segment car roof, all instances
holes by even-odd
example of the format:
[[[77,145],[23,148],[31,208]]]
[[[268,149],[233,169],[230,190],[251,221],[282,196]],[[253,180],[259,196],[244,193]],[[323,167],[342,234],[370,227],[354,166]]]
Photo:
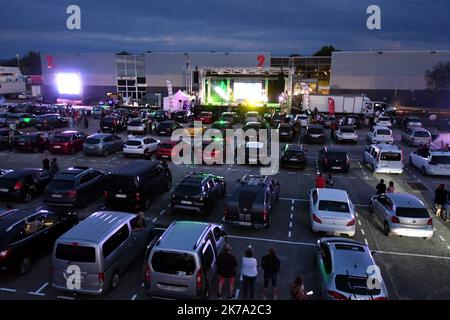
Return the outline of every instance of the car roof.
[[[413,131],[420,131],[429,132],[427,129],[420,127],[411,127],[409,128]]]
[[[55,178],[59,176],[59,175],[63,175],[67,176],[70,175],[75,177],[84,172],[91,169],[92,168],[86,167],[71,167],[64,170],[57,174]]]
[[[63,131],[65,132],[60,132],[55,134],[55,136],[71,136],[71,135],[79,133],[78,131]]]
[[[132,166],[127,165],[120,168],[114,169],[108,173],[111,175],[126,175],[124,176],[133,175],[138,175],[147,170],[154,168],[157,164],[161,163],[159,161],[155,161],[137,160],[138,161],[134,161]]]
[[[318,188],[317,190],[316,188],[318,195],[318,200],[326,200],[343,202],[347,202],[348,200],[348,195],[346,191],[344,190],[339,189],[323,188]]]
[[[169,124],[176,123],[176,121],[172,120],[166,120],[159,123],[162,124]]]
[[[212,225],[207,223],[202,222],[190,221],[176,221],[168,228],[164,234],[158,241],[155,247],[159,249],[177,250],[188,251],[196,251],[194,247],[205,232]]]
[[[368,252],[368,248],[361,244],[343,243],[332,243],[332,252],[334,263],[334,270],[336,274],[347,274],[355,276],[367,276],[367,268],[375,263],[374,262],[371,256]],[[356,248],[354,247],[362,248],[362,251],[357,250],[353,250],[350,248]],[[349,249],[343,249],[348,247]]]
[[[304,151],[303,145],[297,144],[286,144],[286,150],[300,151]]]
[[[47,114],[40,115],[37,117],[55,116],[59,116],[59,114],[57,113],[49,113]]]
[[[93,138],[102,139],[107,137],[112,136],[112,134],[106,133],[97,133],[93,134],[87,137],[89,138]]]
[[[0,219],[0,233],[4,233],[9,231],[10,227],[24,219],[33,215],[43,212],[50,212],[47,210],[42,210],[39,208],[35,209],[16,209],[6,210],[7,214],[4,213],[6,212],[2,212],[2,216]]]
[[[329,145],[324,148],[327,150],[327,153],[343,153],[347,154],[347,151],[342,149],[343,148],[335,145]]]
[[[384,126],[377,125],[372,127],[374,128],[372,129],[377,130],[379,129],[384,130],[390,130],[388,127]]]
[[[308,128],[318,128],[323,129],[323,126],[319,124],[310,124],[309,123]]]
[[[339,129],[355,130],[353,126],[345,125],[341,125],[343,126],[339,126]]]
[[[42,169],[34,168],[19,168],[21,169],[16,169],[13,171],[5,174],[0,177],[0,179],[5,178],[21,178],[25,175],[27,175],[37,171],[42,171]]]
[[[430,151],[430,154],[433,156],[450,156],[450,151],[442,151],[438,150],[440,151]]]
[[[383,151],[396,151],[400,152],[401,150],[397,145],[385,144],[375,144],[371,146],[373,146],[378,148],[382,150]]]
[[[73,240],[78,240],[97,243],[103,240],[106,235],[126,221],[136,216],[134,214],[125,212],[109,211],[99,211],[92,214],[68,231],[57,240],[61,242]]]
[[[414,195],[410,194],[402,193],[387,193],[386,196],[391,199],[393,203],[397,206],[403,207],[418,208],[416,207],[425,208],[424,203]]]

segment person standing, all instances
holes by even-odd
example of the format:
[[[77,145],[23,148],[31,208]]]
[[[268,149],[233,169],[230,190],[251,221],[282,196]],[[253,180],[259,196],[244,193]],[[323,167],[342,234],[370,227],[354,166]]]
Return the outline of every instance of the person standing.
[[[325,177],[323,177],[322,173],[319,172],[316,178],[315,185],[316,183],[316,188],[325,188],[326,186],[326,182]]]
[[[59,166],[57,162],[57,158],[53,158],[51,163],[50,166],[50,175],[52,176],[56,175],[59,171]]]
[[[393,183],[393,181],[389,181],[389,186],[387,188],[387,193],[395,193],[394,181]]]
[[[386,186],[384,182],[384,179],[381,179],[379,183],[378,185],[377,183],[376,190],[376,194],[379,195],[386,193]]]
[[[69,115],[68,119],[69,123],[69,128],[72,129],[73,127],[73,119],[72,115]]]
[[[85,113],[84,118],[84,129],[88,129],[89,125],[89,121],[87,116]]]
[[[332,176],[332,175],[331,171],[328,175],[328,177],[326,181],[326,188],[334,188],[334,180]]]
[[[257,260],[253,256],[253,251],[250,245],[245,251],[244,257],[242,258],[241,273],[243,280],[243,298],[246,299],[249,292],[250,299],[253,299],[254,295],[254,289],[256,277],[258,273],[257,270]]]
[[[291,287],[291,299],[294,300],[305,300],[307,299],[307,295],[305,292],[304,287],[304,283],[303,276],[299,276],[294,280],[294,284]]]
[[[277,276],[280,269],[281,262],[276,255],[276,252],[274,248],[270,248],[267,255],[263,256],[261,266],[264,271],[264,284],[263,299],[266,300],[268,287],[270,281],[272,284],[272,295],[274,300],[278,300],[277,289]]]
[[[443,209],[446,204],[448,196],[448,192],[444,183],[441,183],[435,191],[435,201],[436,213],[436,217],[440,217],[441,214]]]
[[[42,162],[42,166],[43,170],[48,171],[50,170],[50,162],[48,158],[48,156],[49,155],[45,154],[43,159]]]
[[[237,263],[235,256],[231,252],[231,245],[227,243],[223,252],[219,255],[217,264],[218,268],[219,281],[218,294],[220,300],[222,296],[222,289],[226,279],[229,281],[229,299],[233,298],[235,279]]]
[[[10,153],[14,152],[13,151],[14,143],[14,139],[12,131],[10,129],[8,137],[8,148]]]

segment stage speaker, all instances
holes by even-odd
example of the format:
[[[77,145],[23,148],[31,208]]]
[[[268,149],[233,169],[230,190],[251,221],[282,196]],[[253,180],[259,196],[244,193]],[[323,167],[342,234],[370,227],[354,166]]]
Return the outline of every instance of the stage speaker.
[[[199,82],[199,71],[194,71],[193,74],[193,82],[194,84],[198,84]]]

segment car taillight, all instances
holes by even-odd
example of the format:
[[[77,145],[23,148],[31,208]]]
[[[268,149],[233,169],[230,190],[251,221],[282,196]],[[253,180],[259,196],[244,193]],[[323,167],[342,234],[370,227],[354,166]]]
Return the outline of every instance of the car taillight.
[[[263,220],[266,221],[268,220],[268,213],[265,209],[265,211],[263,211]]]
[[[224,211],[224,216],[225,218],[229,217],[229,212],[228,208],[225,208]]]
[[[318,223],[322,223],[320,218],[315,214],[313,214],[313,220]]]
[[[22,187],[23,186],[21,182],[19,180],[14,186],[14,190],[20,190]]]
[[[433,221],[432,218],[429,218],[428,222],[426,223],[429,225],[433,225]]]
[[[100,285],[102,285],[105,280],[105,275],[102,271],[102,273],[99,273],[98,276],[98,280]]]
[[[389,300],[388,297],[377,297],[372,300],[376,301],[382,301]]]
[[[149,285],[151,280],[150,265],[148,264],[147,263],[145,267],[144,280],[147,285]]]
[[[396,216],[395,216],[391,217],[392,224],[393,223],[400,223],[400,221],[398,217]]]
[[[200,270],[198,270],[196,277],[196,282],[197,290],[201,290],[203,286],[203,276],[201,268]]]
[[[75,190],[70,190],[72,191],[68,191],[67,194],[68,196],[74,198],[72,197],[76,197],[77,193],[77,191]]]
[[[140,193],[136,193],[135,197],[137,201],[140,201],[141,200],[141,196]]]
[[[104,191],[104,197],[107,198],[108,196],[108,191]]]
[[[0,254],[0,259],[3,259],[7,257],[10,251],[9,250],[8,248],[7,250],[1,251]]]
[[[352,219],[352,220],[348,222],[346,226],[351,226],[355,225],[355,219]]]
[[[335,291],[329,290],[327,291],[328,295],[337,300],[347,300],[349,299],[345,296]]]

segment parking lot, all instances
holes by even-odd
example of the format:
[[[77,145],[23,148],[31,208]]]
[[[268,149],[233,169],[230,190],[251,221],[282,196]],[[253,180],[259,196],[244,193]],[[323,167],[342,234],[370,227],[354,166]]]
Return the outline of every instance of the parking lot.
[[[431,240],[399,237],[386,237],[379,226],[369,217],[368,204],[378,182],[382,177],[386,182],[394,180],[397,192],[411,193],[423,200],[431,211],[435,187],[442,182],[450,182],[449,178],[422,176],[418,170],[405,163],[405,172],[400,175],[374,174],[362,162],[363,150],[368,146],[364,139],[368,128],[358,130],[358,143],[354,145],[341,145],[349,154],[351,166],[349,173],[334,173],[335,187],[346,190],[350,195],[357,209],[355,240],[368,244],[371,249],[376,252],[374,256],[387,286],[390,299],[447,299],[450,295],[450,287],[442,285],[450,279],[450,223],[434,218],[435,233]],[[256,257],[259,261],[270,247],[275,247],[282,264],[279,279],[279,299],[290,299],[289,287],[296,275],[304,275],[306,291],[318,292],[318,279],[313,260],[315,245],[320,236],[310,232],[307,196],[307,192],[314,187],[318,155],[321,145],[307,145],[308,164],[305,170],[280,169],[275,178],[281,185],[280,201],[276,205],[271,228],[267,230],[251,230],[227,226],[229,241],[239,262],[248,244],[253,246]],[[34,263],[30,272],[22,277],[10,271],[0,272],[0,299],[148,299],[143,289],[143,255],[137,259],[122,277],[119,288],[102,296],[83,296],[55,290],[49,282],[51,258],[50,253]],[[245,174],[259,174],[259,167],[239,165],[179,165],[169,164],[173,180],[172,188],[190,171],[211,173],[226,177],[228,195],[233,191],[237,180]],[[86,156],[81,152],[73,155],[57,155],[60,169],[75,166],[88,166],[104,170],[131,164],[136,160],[125,158],[120,152],[104,157]],[[174,220],[193,220],[206,221],[203,217],[194,213],[172,213],[168,205],[170,193],[156,195],[145,214],[157,224],[160,232]],[[0,168],[41,167],[42,153],[14,153],[0,151]],[[81,219],[94,212],[105,208],[101,196],[84,209],[76,211]],[[206,220],[221,223],[225,200],[220,200]],[[400,142],[400,131],[394,128],[395,143],[403,148],[406,160],[413,148]],[[42,206],[42,196],[29,203],[13,203],[17,208],[37,207]],[[261,269],[256,282],[256,297],[261,298],[263,278]],[[92,120],[86,133],[98,132],[98,120]],[[448,133],[442,133],[434,143],[438,145],[443,137],[448,141]],[[335,144],[329,138],[330,131],[326,129],[327,135],[326,145]],[[217,296],[217,287],[209,295],[214,300]],[[236,297],[240,297],[240,288],[237,284]],[[4,207],[7,202],[0,202],[0,207]],[[122,138],[126,138],[126,133],[121,133]]]

